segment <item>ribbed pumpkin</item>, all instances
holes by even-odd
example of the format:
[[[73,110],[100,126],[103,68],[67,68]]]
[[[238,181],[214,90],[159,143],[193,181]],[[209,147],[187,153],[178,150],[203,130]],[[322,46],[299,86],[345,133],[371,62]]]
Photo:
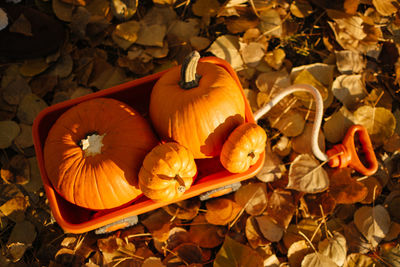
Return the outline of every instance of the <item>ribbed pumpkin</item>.
[[[245,112],[244,98],[239,87],[233,78],[223,67],[207,62],[198,62],[200,57],[199,53],[194,51],[187,57],[182,65],[173,68],[163,75],[154,86],[151,95],[149,112],[154,127],[161,138],[175,141],[191,150],[195,158],[205,158],[218,156],[224,142],[229,134],[235,127],[244,122]]]
[[[145,156],[158,142],[148,122],[136,111],[124,103],[113,99],[103,98],[98,98],[83,102],[71,108],[60,116],[50,130],[44,146],[44,161],[47,174],[56,191],[68,201],[82,207],[95,210],[115,208],[136,198],[141,192],[138,186],[138,173],[142,162]]]
[[[222,148],[220,159],[221,164],[231,173],[241,173],[247,170],[258,161],[260,155],[265,149],[267,137],[265,130],[261,127],[254,123],[244,123],[236,128],[229,136]]]
[[[197,172],[197,168],[192,154],[186,147],[174,142],[168,142],[156,146],[151,152],[146,155],[139,173],[139,184],[140,188],[145,195],[152,200],[160,202],[173,200],[175,198],[180,196],[190,187]]]

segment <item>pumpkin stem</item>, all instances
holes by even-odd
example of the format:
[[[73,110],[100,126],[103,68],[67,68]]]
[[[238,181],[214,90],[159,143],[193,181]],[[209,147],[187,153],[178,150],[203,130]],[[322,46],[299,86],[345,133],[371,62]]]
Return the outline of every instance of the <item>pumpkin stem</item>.
[[[80,141],[80,145],[81,149],[85,152],[85,157],[94,156],[101,153],[101,149],[103,145],[102,141],[105,135],[106,134],[100,135],[96,132],[91,134],[86,135],[86,137]]]
[[[185,58],[181,68],[181,78],[179,82],[180,87],[183,89],[189,89],[193,88],[198,87],[201,76],[201,75],[197,74],[196,71],[199,59],[200,59],[200,55],[197,51],[193,51]]]
[[[255,157],[255,153],[253,151],[249,153],[248,156],[252,158],[253,160]]]
[[[178,190],[178,192],[182,193],[186,191],[186,187],[184,182],[182,178],[178,175],[177,174],[174,178],[179,184],[179,186],[177,190]]]

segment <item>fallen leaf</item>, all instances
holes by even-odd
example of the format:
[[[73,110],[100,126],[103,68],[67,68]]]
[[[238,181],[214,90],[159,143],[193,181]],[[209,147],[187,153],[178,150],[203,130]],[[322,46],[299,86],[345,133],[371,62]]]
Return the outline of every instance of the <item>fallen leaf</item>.
[[[344,225],[344,235],[346,238],[348,249],[348,253],[361,253],[365,254],[369,252],[371,248],[371,246],[365,238],[359,231],[354,223],[354,221],[351,222],[351,223]]]
[[[366,255],[358,253],[353,253],[348,255],[344,267],[364,267],[375,266],[375,261],[370,257]]]
[[[21,34],[29,37],[33,36],[32,30],[32,26],[29,20],[21,13],[21,14],[12,24],[9,28],[9,31],[12,32]]]
[[[390,16],[395,13],[397,12],[399,7],[397,3],[390,0],[372,0],[372,3],[378,12],[380,14],[383,16]]]
[[[62,2],[64,1],[59,0],[55,0],[53,1],[52,2],[52,6],[54,14],[58,17],[57,18],[63,21],[67,22],[71,22],[72,20],[73,6],[70,4]]]
[[[207,38],[199,36],[192,36],[189,41],[190,41],[191,46],[196,50],[199,51],[201,51],[205,49],[210,45],[211,41]]]
[[[306,194],[304,197],[304,201],[306,205],[305,209],[307,214],[311,215],[311,217],[321,217],[324,215],[328,215],[334,212],[336,205],[336,200],[327,192],[322,192],[324,193],[312,194]],[[323,215],[321,210],[321,209],[323,210]]]
[[[234,220],[239,213],[241,208],[237,203],[229,199],[225,198],[215,198],[217,199],[212,199],[206,202],[207,211],[205,215],[206,220],[210,223],[216,225],[225,225],[229,223]]]
[[[304,237],[298,232],[302,232],[306,237],[312,241],[312,242],[317,244],[320,240],[322,235],[321,231],[316,220],[308,219],[302,219],[301,221],[296,224],[290,224],[285,233],[283,238],[283,242],[286,248],[288,248],[294,243],[301,240],[304,240]]]
[[[368,193],[368,189],[360,182],[351,177],[352,168],[339,168],[331,172],[329,177],[330,181],[329,194],[335,199],[337,204],[350,204],[354,203],[359,202],[365,199]]]
[[[35,193],[39,191],[43,186],[43,182],[42,181],[40,172],[38,164],[36,157],[31,157],[28,159],[29,165],[30,175],[30,179],[28,183],[24,184],[23,186],[28,192]]]
[[[19,125],[15,121],[7,120],[5,121],[0,121],[0,149],[3,149],[8,147],[11,146],[15,138],[20,134],[21,130]]]
[[[303,18],[307,17],[311,14],[313,13],[313,9],[311,5],[307,1],[303,1],[299,0],[301,1],[293,1],[290,6],[290,10],[293,15],[299,18]]]
[[[380,182],[377,178],[373,176],[370,176],[365,179],[362,179],[360,182],[368,189],[368,193],[366,197],[360,202],[363,204],[370,204],[374,203],[376,199],[380,197],[383,188]]]
[[[354,222],[357,228],[371,244],[374,247],[376,247],[389,231],[391,222],[390,216],[386,209],[381,205],[377,205],[373,207],[365,206],[360,208],[355,212],[354,217]]]
[[[35,76],[30,82],[31,91],[35,94],[40,97],[43,97],[48,93],[52,91],[58,83],[58,77],[53,75],[46,74],[42,74],[42,75]]]
[[[21,102],[18,107],[17,114],[17,116],[20,121],[20,122],[24,123],[28,125],[32,125],[34,120],[39,113],[48,106],[43,99],[34,94],[27,94],[21,101]]]
[[[113,14],[118,20],[122,21],[126,21],[132,18],[132,16],[136,13],[139,1],[137,0],[111,0],[110,2],[111,10]]]
[[[24,220],[25,218],[25,214],[24,214],[29,205],[29,202],[27,198],[19,196],[17,196],[10,199],[2,205],[0,206],[0,210],[3,216],[7,216],[10,219],[15,222],[20,222]]]
[[[263,235],[260,231],[259,226],[254,216],[251,216],[247,218],[245,227],[245,231],[246,237],[251,247],[255,249],[260,246],[262,246],[266,245],[270,243]]]
[[[32,93],[31,89],[27,81],[23,78],[19,76],[13,81],[9,83],[6,87],[2,89],[2,95],[4,100],[9,104],[14,105],[18,105],[22,99],[26,94]]]
[[[228,10],[232,10],[232,15],[230,15],[225,18],[224,19],[224,24],[225,22],[227,28],[230,33],[235,34],[241,33],[251,29],[257,28],[259,24],[260,20],[259,19],[254,13],[251,7],[244,7],[237,9],[233,7]],[[228,9],[224,8],[226,9],[221,9],[221,14],[220,12],[219,16],[224,16],[229,14],[223,14],[224,10],[226,12]]]
[[[45,71],[49,66],[50,65],[46,62],[45,58],[34,58],[36,59],[31,59],[25,60],[23,64],[20,66],[19,70],[21,74],[22,75],[28,77],[32,77],[37,75]]]
[[[239,52],[239,41],[238,37],[231,35],[222,35],[215,40],[207,50],[216,56],[225,60],[237,71],[243,70],[243,66],[244,62]]]
[[[372,142],[376,146],[380,146],[393,135],[396,125],[396,121],[394,116],[391,111],[385,108],[380,107],[364,106],[360,106],[354,113],[354,123],[364,126],[367,130]]]
[[[292,147],[294,151],[300,154],[312,154],[312,145],[311,138],[313,126],[313,123],[306,123],[303,133],[298,136],[294,137],[292,140]],[[325,137],[322,131],[320,130],[318,134],[318,141],[319,147],[321,151],[325,151]]]
[[[142,265],[140,266],[143,267],[164,267],[167,266],[163,264],[160,258],[156,257],[149,257],[144,260]]]
[[[232,266],[233,261],[237,266],[244,266],[263,267],[263,260],[261,256],[254,250],[249,247],[238,242],[228,236],[226,236],[223,244],[216,256],[213,265],[215,267],[225,267]]]
[[[111,5],[110,1],[104,0],[92,0],[87,3],[86,8],[92,16],[92,18],[94,18],[98,17],[106,19],[107,21],[111,21],[112,20],[114,16],[111,9]]]
[[[331,116],[327,118],[323,126],[324,134],[326,139],[331,143],[337,143],[341,142],[344,138],[348,130],[353,124],[353,114],[343,105],[339,110],[331,115]]]
[[[140,28],[136,42],[136,44],[138,44],[146,46],[154,46],[163,47],[163,41],[165,36],[167,32],[167,28],[166,25],[152,24],[154,25],[141,25]]]
[[[275,153],[271,151],[270,144],[267,144],[265,152],[265,160],[263,165],[261,169],[256,175],[257,179],[261,181],[266,183],[268,182],[272,182],[281,178],[286,171],[286,168],[281,159]]]
[[[200,214],[195,218],[190,226],[189,233],[193,242],[197,244],[203,248],[212,248],[216,247],[221,244],[224,240],[224,228],[220,226],[208,224],[206,220],[204,215]]]
[[[267,191],[265,183],[252,183],[245,185],[241,186],[235,193],[235,201],[243,208],[244,208],[247,213],[251,215],[260,215],[264,211],[267,206],[268,201],[267,196]]]
[[[289,138],[285,136],[281,136],[274,146],[272,147],[272,151],[281,157],[284,157],[289,155],[291,151],[292,147],[292,143],[290,139]]]
[[[191,264],[202,263],[202,258],[203,254],[202,250],[197,244],[189,243],[183,243],[185,244],[181,244],[173,250],[173,253],[171,253],[162,261],[166,264],[169,265],[173,264],[178,265],[182,265]]]
[[[212,17],[216,15],[220,7],[220,5],[218,1],[216,0],[199,0],[201,1],[197,1],[192,5],[192,9],[193,13],[197,16],[204,17]]]
[[[137,40],[138,36],[138,32],[140,28],[140,26],[139,22],[132,20],[131,21],[125,22],[117,25],[112,33],[111,37],[112,37],[113,41],[122,48],[126,50],[127,49]]]
[[[363,98],[364,99],[367,95],[364,82],[361,74],[356,74],[354,75],[341,75],[335,79],[332,85],[332,91],[334,96],[341,102],[342,102],[347,109],[354,110]]]
[[[287,188],[296,190],[301,192],[310,193],[316,193],[325,191],[329,186],[329,180],[328,175],[322,167],[318,161],[308,154],[301,154],[295,158],[295,159],[291,164],[289,171],[289,182]]]
[[[294,199],[290,191],[279,188],[273,191],[268,200],[268,204],[267,208],[264,213],[268,215],[276,221],[281,227],[285,229],[288,227],[291,220],[296,210],[296,206],[294,203]]]
[[[1,167],[1,176],[4,182],[8,183],[19,184],[25,184],[29,181],[30,177],[30,172],[28,160],[23,155],[19,154],[18,154],[9,159],[11,160],[5,164]]]
[[[259,14],[260,18],[260,22],[259,27],[263,34],[275,37],[280,38],[282,34],[282,21],[279,14],[277,10],[273,9],[268,9],[264,11],[263,11]]]
[[[280,69],[286,56],[284,49],[278,48],[268,52],[265,55],[264,59],[267,64],[273,68],[273,69],[278,70]]]
[[[328,257],[339,266],[343,266],[345,262],[347,253],[347,245],[345,237],[340,233],[338,232],[333,232],[333,237],[328,237],[320,242],[319,241],[318,248],[318,252]]]
[[[183,220],[191,220],[195,218],[198,214],[198,213],[201,203],[199,199],[192,198],[192,199],[185,200],[165,206],[162,208],[170,215],[176,217]]]
[[[154,240],[154,244],[156,248],[160,253],[164,253],[167,250],[173,250],[181,244],[186,243],[190,243],[191,241],[191,237],[189,233],[186,229],[179,227],[175,227],[170,230],[168,238],[165,242],[161,242],[156,240]]]
[[[261,232],[266,239],[272,242],[277,242],[281,240],[283,236],[284,230],[284,229],[275,222],[272,218],[267,215],[261,215],[263,216],[258,216],[254,217],[256,221]]]
[[[300,113],[293,110],[289,110],[288,112],[281,113],[281,116],[277,118],[270,116],[267,117],[270,122],[271,126],[277,129],[283,134],[286,136],[291,137],[300,135],[303,131],[305,126],[305,122],[304,118]]]
[[[300,267],[301,263],[305,256],[313,252],[313,251],[312,247],[308,244],[306,240],[299,240],[299,241],[292,243],[288,249],[287,255],[289,263],[291,267]]]
[[[301,266],[307,267],[306,266],[325,267],[337,267],[337,266],[334,261],[333,261],[328,257],[318,252],[313,252],[315,253],[311,253],[305,256],[301,264]]]
[[[329,89],[333,80],[335,65],[328,64],[322,63],[314,63],[312,64],[299,66],[292,69],[290,73],[290,78],[293,82],[299,74],[305,70],[312,75],[313,78],[315,79],[325,87]]]
[[[400,223],[400,215],[398,212],[398,210],[400,206],[400,190],[396,189],[391,192],[390,193],[386,198],[384,203],[385,207],[387,207],[389,213],[392,220],[397,222]]]
[[[34,225],[28,221],[24,221],[20,222],[17,222],[13,228],[11,233],[7,242],[7,248],[13,260],[16,261],[20,260],[23,256],[25,252],[28,248],[32,246],[32,244],[36,238],[37,234]]]
[[[141,223],[146,227],[148,231],[152,234],[153,238],[161,242],[163,242],[167,240],[169,235],[169,232],[172,226],[171,217],[169,214],[162,209],[158,209],[153,212],[150,213],[146,218],[142,219],[141,218]]]
[[[190,19],[185,20],[187,21],[178,20],[172,21],[170,25],[169,24],[168,32],[167,34],[173,36],[182,42],[189,42],[191,38],[196,36],[199,34],[200,28],[200,24],[199,20],[198,20],[194,18]]]
[[[360,52],[349,50],[343,50],[339,51],[335,51],[336,60],[336,64],[339,71],[343,74],[350,74],[359,73],[363,72],[366,67],[367,62],[364,58]]]
[[[244,62],[247,66],[252,67],[256,67],[263,58],[264,58],[265,54],[266,46],[258,42],[250,42],[249,44],[241,42],[240,43],[240,52],[242,56]]]
[[[79,87],[78,88],[74,90],[70,97],[70,99],[72,99],[87,95],[93,93],[93,90],[89,88]]]
[[[377,258],[377,261],[383,265],[394,266],[398,266],[400,263],[400,248],[399,244],[396,244],[396,245],[388,249],[382,248],[380,252],[380,257]]]
[[[397,238],[400,234],[400,224],[392,221],[389,231],[386,236],[385,235],[384,241],[391,241],[397,239]]]

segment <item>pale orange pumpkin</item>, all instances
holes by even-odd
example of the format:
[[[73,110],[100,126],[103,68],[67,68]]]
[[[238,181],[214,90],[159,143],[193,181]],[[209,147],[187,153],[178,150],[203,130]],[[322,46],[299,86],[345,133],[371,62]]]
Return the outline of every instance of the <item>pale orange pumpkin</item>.
[[[193,154],[195,159],[218,156],[225,140],[234,128],[244,122],[245,114],[245,104],[241,90],[233,78],[223,67],[207,62],[199,62],[200,55],[195,51],[188,56],[182,66],[174,67],[162,76],[154,86],[151,95],[149,111],[152,123],[160,137],[167,140],[173,140],[188,148]]]
[[[61,115],[50,130],[44,146],[44,164],[49,179],[57,192],[68,201],[82,207],[95,210],[115,208],[131,201],[141,194],[138,184],[138,173],[142,162],[145,156],[158,142],[148,122],[136,111],[124,103],[113,99],[103,98],[98,98],[83,102],[71,108]]]
[[[231,173],[240,173],[244,172],[257,162],[261,154],[265,149],[267,137],[265,130],[261,127],[254,123],[244,123],[236,128],[229,136],[222,148],[220,159],[221,164]]]
[[[190,187],[197,172],[197,168],[192,154],[186,147],[174,142],[168,142],[156,146],[151,152],[146,155],[139,173],[139,186],[145,196],[155,201],[162,202],[172,200],[180,196]]]

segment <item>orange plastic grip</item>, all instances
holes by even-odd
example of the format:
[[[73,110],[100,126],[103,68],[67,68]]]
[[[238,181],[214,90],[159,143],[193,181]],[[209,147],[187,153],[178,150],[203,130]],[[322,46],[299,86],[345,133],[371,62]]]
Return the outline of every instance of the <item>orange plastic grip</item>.
[[[348,166],[351,167],[360,173],[369,176],[374,174],[378,170],[378,165],[372,144],[367,131],[363,126],[359,125],[353,125],[348,131],[342,143],[334,146],[334,147],[326,152],[329,159],[328,163],[330,167],[334,167],[343,168]],[[363,165],[358,156],[354,142],[354,137],[357,132],[362,146],[362,151],[364,152],[366,160],[369,166],[367,167]]]

